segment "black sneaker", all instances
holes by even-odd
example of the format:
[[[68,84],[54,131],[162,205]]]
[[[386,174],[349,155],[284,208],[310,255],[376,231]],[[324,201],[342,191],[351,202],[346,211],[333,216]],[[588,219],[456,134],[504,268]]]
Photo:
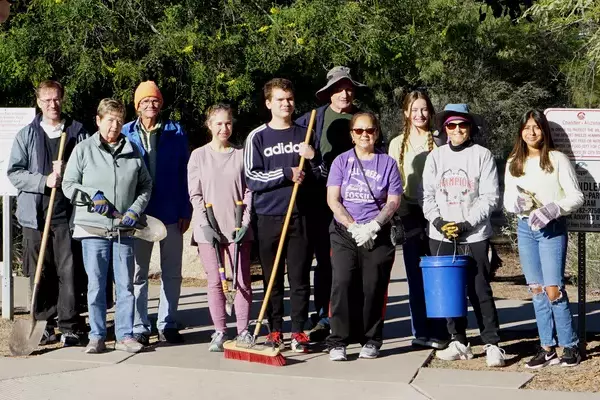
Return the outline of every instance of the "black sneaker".
[[[39,344],[42,346],[54,344],[58,342],[58,339],[55,333],[55,331],[54,327],[48,327],[48,325],[44,331],[44,332]]]
[[[79,335],[73,332],[64,332],[61,336],[61,340],[60,340],[64,348],[65,347],[80,346],[82,345],[82,341]]]
[[[329,335],[330,333],[330,326],[326,324],[318,323],[317,323],[315,327],[309,332],[309,337],[311,342],[321,342],[325,340]]]
[[[134,332],[133,337],[136,341],[144,346],[149,346],[150,337],[148,334],[140,333],[135,333]]]
[[[581,360],[581,356],[578,347],[568,347],[563,349],[563,355],[560,360],[560,365],[563,367],[573,367],[579,364]]]
[[[551,365],[557,365],[560,361],[554,348],[552,348],[549,352],[542,348],[540,348],[534,357],[525,364],[526,367],[530,369],[537,369],[545,367]]]
[[[177,329],[173,328],[167,328],[162,331],[158,331],[158,340],[161,342],[165,342],[173,344],[179,344],[184,342],[183,336],[181,335]]]

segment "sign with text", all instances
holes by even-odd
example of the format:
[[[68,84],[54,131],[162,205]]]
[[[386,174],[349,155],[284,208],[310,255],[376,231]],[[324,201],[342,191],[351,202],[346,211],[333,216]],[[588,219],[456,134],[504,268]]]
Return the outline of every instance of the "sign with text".
[[[551,133],[556,148],[567,155],[573,163],[578,179],[580,188],[584,195],[584,205],[568,218],[570,231],[587,232],[600,232],[600,109],[547,109],[545,113],[550,125]]]
[[[7,164],[12,147],[13,141],[16,135],[22,128],[31,123],[35,116],[35,108],[0,108],[0,195],[6,195],[17,196],[17,191],[8,180],[7,173]]]

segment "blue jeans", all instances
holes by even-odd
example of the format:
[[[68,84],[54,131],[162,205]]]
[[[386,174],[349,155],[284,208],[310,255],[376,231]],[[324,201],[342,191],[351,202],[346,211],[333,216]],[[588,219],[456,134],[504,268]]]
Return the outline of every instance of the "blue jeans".
[[[159,302],[157,326],[159,331],[166,329],[177,329],[176,317],[182,282],[182,268],[183,236],[179,229],[178,224],[170,224],[166,226],[167,235],[160,243],[161,288]],[[148,313],[148,277],[152,251],[154,243],[138,240],[135,245],[135,265],[134,282],[135,308],[133,332],[137,334],[143,334],[150,335],[151,329]]]
[[[88,291],[87,295],[90,326],[89,339],[106,339],[106,315],[107,311],[106,298],[107,277],[111,256],[113,266],[116,296],[115,331],[117,342],[132,337],[133,329],[134,300],[133,287],[134,253],[133,238],[120,237],[120,244],[118,239],[96,238],[88,238],[82,239],[83,260],[88,280]]]
[[[533,302],[541,345],[547,347],[556,346],[558,338],[558,344],[563,347],[573,347],[578,345],[578,339],[574,327],[572,315],[570,311],[567,293],[564,287],[564,276],[568,238],[565,218],[561,218],[551,222],[548,226],[538,231],[531,230],[526,220],[518,219],[518,247],[521,264],[528,286],[539,285],[544,288],[548,286],[557,286],[561,292],[561,298],[551,302],[545,292],[533,293]]]

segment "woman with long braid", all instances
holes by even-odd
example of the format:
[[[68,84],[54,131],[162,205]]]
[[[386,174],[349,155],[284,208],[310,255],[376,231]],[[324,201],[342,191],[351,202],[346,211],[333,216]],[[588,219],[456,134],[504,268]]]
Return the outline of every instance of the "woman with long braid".
[[[427,155],[436,147],[446,142],[438,142],[439,137],[431,128],[431,120],[435,112],[434,108],[427,94],[421,91],[414,91],[406,95],[403,103],[404,121],[403,133],[391,141],[389,148],[389,155],[396,160],[404,186],[404,191],[398,212],[403,221],[407,236],[407,240],[403,245],[403,254],[409,290],[409,301],[411,316],[413,339],[412,344],[416,347],[428,347],[436,349],[442,349],[447,345],[445,321],[438,319],[427,319],[426,314],[422,274],[419,265],[420,256],[429,255],[429,247],[425,230],[427,223],[419,203],[422,192],[422,173]]]

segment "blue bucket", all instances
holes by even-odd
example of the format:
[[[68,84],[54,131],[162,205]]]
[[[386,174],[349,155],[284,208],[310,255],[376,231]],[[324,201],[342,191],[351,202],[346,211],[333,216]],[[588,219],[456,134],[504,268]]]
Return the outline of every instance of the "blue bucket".
[[[451,256],[435,256],[421,257],[420,266],[422,270],[426,309],[427,317],[436,318],[463,317],[467,315],[467,267],[471,261],[470,256],[459,255]]]

